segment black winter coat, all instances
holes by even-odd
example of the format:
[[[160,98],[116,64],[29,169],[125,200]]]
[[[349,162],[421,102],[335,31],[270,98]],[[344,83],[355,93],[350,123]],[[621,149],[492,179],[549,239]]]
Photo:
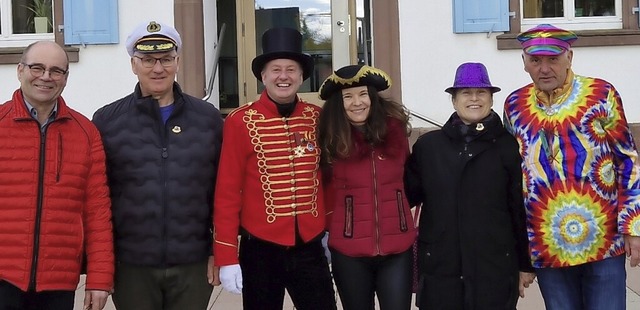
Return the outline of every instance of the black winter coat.
[[[464,125],[455,112],[442,129],[426,133],[415,143],[405,171],[405,184],[409,201],[413,205],[423,204],[419,224],[419,263],[421,287],[418,297],[421,308],[430,309],[492,309],[515,309],[518,295],[519,271],[533,271],[529,261],[525,211],[522,195],[522,176],[517,142],[503,127],[499,117],[493,112],[478,127]]]
[[[111,193],[116,261],[159,268],[204,261],[212,254],[212,222],[214,190],[222,138],[222,119],[219,111],[212,105],[182,92],[178,84],[174,83],[174,110],[164,125],[161,118],[158,102],[151,97],[142,97],[138,84],[133,93],[99,109],[93,116],[93,121],[101,132],[107,158],[107,172]]]

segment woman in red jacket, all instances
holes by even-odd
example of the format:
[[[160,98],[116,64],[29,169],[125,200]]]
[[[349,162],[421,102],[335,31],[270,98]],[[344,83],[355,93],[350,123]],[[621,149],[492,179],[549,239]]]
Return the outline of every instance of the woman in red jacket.
[[[318,130],[318,139],[324,176],[329,237],[328,244],[331,251],[333,275],[344,309],[374,309],[374,295],[377,294],[381,309],[411,309],[412,257],[411,247],[416,237],[410,209],[405,196],[403,182],[403,167],[409,153],[408,138],[408,115],[402,105],[380,97],[378,92],[387,89],[391,84],[390,77],[381,70],[367,66],[353,65],[341,68],[327,78],[320,89],[320,97],[326,101],[319,119]]]

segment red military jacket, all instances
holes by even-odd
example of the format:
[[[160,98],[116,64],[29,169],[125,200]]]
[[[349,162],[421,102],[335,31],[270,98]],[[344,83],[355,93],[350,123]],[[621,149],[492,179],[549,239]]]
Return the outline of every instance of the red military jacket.
[[[57,290],[74,291],[78,285],[84,248],[87,254],[86,289],[110,291],[113,286],[114,262],[110,202],[105,170],[105,155],[100,135],[96,127],[84,116],[68,107],[61,97],[57,100],[57,113],[55,119],[49,123],[43,133],[38,122],[32,118],[25,105],[21,90],[16,90],[11,100],[0,106],[0,173],[0,281],[6,281],[26,292],[34,278],[36,291]]]
[[[237,264],[238,231],[241,227],[255,237],[284,246],[293,246],[295,242],[295,226],[297,221],[299,234],[304,241],[308,241],[322,232],[325,225],[325,214],[319,164],[319,149],[316,145],[316,126],[320,108],[299,100],[292,114],[288,117],[283,117],[279,114],[275,103],[263,92],[259,100],[240,107],[226,117],[223,132],[223,143],[220,159],[214,204],[214,242],[215,264],[219,266]]]

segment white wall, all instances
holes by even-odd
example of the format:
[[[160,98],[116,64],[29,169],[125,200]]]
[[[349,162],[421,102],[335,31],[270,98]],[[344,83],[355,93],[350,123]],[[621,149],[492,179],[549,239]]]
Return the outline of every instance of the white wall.
[[[214,61],[215,51],[218,45],[217,39],[218,35],[217,22],[217,11],[216,7],[217,1],[203,1],[203,8],[204,37],[205,41],[205,61],[206,65],[205,74],[205,87],[209,87],[209,85],[214,65],[213,66]],[[212,103],[217,107],[219,107],[218,97],[219,93],[219,89],[216,76],[216,78],[213,82],[212,91],[208,101]],[[215,74],[217,77],[217,67]]]
[[[68,83],[62,95],[70,106],[90,118],[95,110],[117,99],[125,96],[133,91],[137,78],[131,71],[130,60],[124,45],[126,38],[136,25],[147,20],[155,20],[173,24],[173,0],[137,0],[135,1],[118,1],[119,35],[119,44],[77,46],[80,50],[79,55],[79,62],[70,64]],[[12,94],[19,86],[16,74],[16,64],[0,65],[0,79],[2,83],[0,90],[0,102],[4,102],[10,99]]]
[[[478,34],[453,34],[452,29],[452,1],[399,0],[402,85],[403,103],[411,109],[438,121],[444,123],[453,111],[450,96],[443,90],[452,85],[457,65],[466,62],[481,62],[487,66],[492,84],[501,87],[502,91],[494,94],[494,108],[501,116],[504,99],[512,91],[532,81],[529,76],[523,69],[520,50],[498,51],[495,37],[502,33],[495,33],[488,37],[486,33]],[[640,91],[638,87],[640,79],[640,46],[625,46],[621,47],[586,47],[574,49],[573,69],[576,74],[599,77],[609,81],[615,86],[621,95],[628,121],[634,123],[640,122]],[[415,121],[414,126],[422,124]]]
[[[443,90],[452,85],[455,70],[459,64],[470,61],[481,62],[487,66],[493,84],[503,89],[494,95],[494,109],[501,114],[504,98],[513,90],[530,82],[528,74],[524,72],[519,50],[498,51],[495,36],[501,33],[494,33],[489,37],[485,34],[452,34],[452,1],[399,0],[402,84],[403,102],[411,109],[443,123],[453,111],[450,98]],[[80,62],[71,64],[69,80],[63,96],[71,106],[89,117],[100,107],[132,92],[137,79],[131,71],[129,58],[124,46],[127,35],[140,22],[151,19],[173,24],[173,0],[138,0],[134,1],[119,1],[120,44],[80,46]],[[574,71],[578,74],[601,77],[614,84],[622,96],[628,121],[640,124],[640,92],[637,87],[640,79],[639,45],[618,47],[600,47],[576,48],[573,63]],[[16,65],[0,65],[0,103],[8,100],[19,84],[16,77]],[[205,45],[207,62],[211,59],[213,43],[217,35],[214,31],[216,23],[214,2],[205,1]],[[214,89],[213,102],[217,97],[217,89]]]

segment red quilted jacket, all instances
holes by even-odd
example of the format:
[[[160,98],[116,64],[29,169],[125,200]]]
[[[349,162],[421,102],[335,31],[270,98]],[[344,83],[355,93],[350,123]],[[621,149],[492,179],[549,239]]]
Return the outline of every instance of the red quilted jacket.
[[[387,134],[382,145],[374,148],[365,142],[362,132],[352,129],[355,145],[353,154],[348,158],[335,160],[332,165],[332,173],[325,191],[328,214],[327,221],[329,233],[329,246],[345,255],[355,257],[367,257],[400,253],[409,249],[416,237],[411,211],[405,195],[403,180],[404,164],[409,154],[408,140],[405,129],[398,120],[387,118]]]
[[[41,135],[39,123],[30,116],[23,101],[22,91],[16,90],[12,99],[0,106],[0,279],[8,282],[25,291],[34,287],[36,291],[57,290],[75,290],[78,284],[84,244],[88,258],[86,289],[111,290],[113,283],[114,262],[110,203],[105,171],[105,156],[99,132],[87,118],[67,107],[63,99],[59,98],[56,119],[48,124],[45,133]]]

